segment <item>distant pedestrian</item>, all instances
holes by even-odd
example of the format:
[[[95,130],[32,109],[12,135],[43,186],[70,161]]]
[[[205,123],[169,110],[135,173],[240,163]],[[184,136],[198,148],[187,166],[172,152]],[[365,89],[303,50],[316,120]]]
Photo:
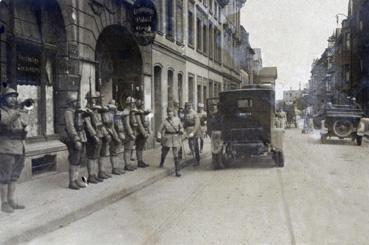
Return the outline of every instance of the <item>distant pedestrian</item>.
[[[157,133],[157,137],[158,141],[161,141],[162,148],[160,165],[158,166],[161,168],[163,167],[167,155],[170,149],[172,149],[174,159],[175,171],[175,176],[180,177],[181,175],[179,171],[180,168],[179,163],[180,165],[178,154],[179,149],[182,144],[182,139],[181,137],[183,133],[183,128],[182,124],[179,119],[179,118],[174,116],[175,112],[174,113],[174,108],[167,108],[167,117],[161,124]]]

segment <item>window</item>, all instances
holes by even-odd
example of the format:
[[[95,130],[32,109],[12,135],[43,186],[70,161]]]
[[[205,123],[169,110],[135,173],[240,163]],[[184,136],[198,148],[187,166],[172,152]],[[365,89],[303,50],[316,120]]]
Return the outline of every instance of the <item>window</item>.
[[[214,5],[214,15],[215,19],[218,19],[218,4],[215,0]]]
[[[172,38],[173,40],[174,34],[173,36],[174,31],[174,27],[173,25],[174,21],[173,10],[173,0],[166,0],[166,35],[168,38]]]
[[[209,58],[212,59],[213,59],[213,53],[214,53],[213,49],[214,45],[213,44],[214,40],[213,35],[213,28],[211,22],[209,25],[209,39],[208,37],[209,42],[208,40],[209,46]]]
[[[197,30],[196,28],[197,36],[197,50],[201,52],[202,48],[202,28],[201,19],[199,18],[197,18]]]
[[[209,0],[209,11],[211,15],[213,12],[213,0]]]
[[[190,74],[189,73],[188,82],[188,101],[194,103],[194,76]]]
[[[176,40],[181,43],[183,43],[183,0],[176,0],[177,5],[176,6]]]
[[[207,54],[208,50],[207,51],[208,45],[207,47],[208,43],[208,38],[207,25],[208,24],[204,23],[203,28],[203,53],[206,54]]]
[[[345,38],[345,48],[346,50],[350,50],[351,46],[350,41],[351,43],[351,37],[350,33],[346,33]]]
[[[183,77],[181,73],[179,73],[178,76],[178,101],[181,107],[183,104]]]
[[[168,104],[172,103],[173,101],[173,72],[172,70],[168,70],[168,83],[167,87],[168,95]]]
[[[164,0],[154,0],[153,2],[156,8],[157,12],[157,29],[159,33],[163,33],[163,11],[162,9],[163,3],[162,1]]]
[[[194,45],[194,15],[193,13],[194,9],[194,5],[193,3],[189,1],[188,12],[188,45],[193,47]]]
[[[238,107],[239,108],[252,108],[254,104],[253,101],[253,99],[249,98],[245,98],[247,99],[240,99],[237,101]]]

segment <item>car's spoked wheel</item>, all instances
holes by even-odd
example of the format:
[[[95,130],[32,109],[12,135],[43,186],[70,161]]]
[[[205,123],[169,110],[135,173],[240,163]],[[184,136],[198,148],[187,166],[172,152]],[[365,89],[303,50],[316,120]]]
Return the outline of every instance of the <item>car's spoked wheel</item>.
[[[341,138],[345,138],[351,135],[353,130],[353,124],[350,120],[340,119],[341,120],[336,120],[333,125],[333,130],[336,135]]]

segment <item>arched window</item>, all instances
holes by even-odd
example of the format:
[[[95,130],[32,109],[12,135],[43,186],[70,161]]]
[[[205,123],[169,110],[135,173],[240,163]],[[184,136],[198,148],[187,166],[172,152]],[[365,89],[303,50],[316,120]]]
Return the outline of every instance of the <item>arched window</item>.
[[[178,75],[178,101],[181,107],[183,104],[183,76],[180,72]]]
[[[173,72],[172,70],[168,70],[168,87],[167,85],[168,93],[168,105],[170,105],[173,101]]]
[[[154,91],[155,89],[154,96],[154,119],[155,131],[157,131],[161,123],[162,119],[162,104],[161,97],[162,91],[161,93],[162,73],[162,68],[159,66],[155,66],[154,69]]]

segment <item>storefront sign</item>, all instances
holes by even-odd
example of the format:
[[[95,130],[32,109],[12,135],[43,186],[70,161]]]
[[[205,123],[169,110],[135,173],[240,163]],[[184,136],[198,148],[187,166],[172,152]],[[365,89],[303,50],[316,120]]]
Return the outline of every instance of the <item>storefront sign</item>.
[[[157,19],[157,15],[155,7],[151,0],[136,0],[133,6],[133,29],[135,37],[137,41],[140,45],[145,46],[150,44],[154,42],[156,31]]]
[[[39,86],[41,82],[41,52],[39,48],[34,46],[21,44],[17,46],[17,53],[16,70],[16,74],[17,84],[22,85],[35,85]]]

